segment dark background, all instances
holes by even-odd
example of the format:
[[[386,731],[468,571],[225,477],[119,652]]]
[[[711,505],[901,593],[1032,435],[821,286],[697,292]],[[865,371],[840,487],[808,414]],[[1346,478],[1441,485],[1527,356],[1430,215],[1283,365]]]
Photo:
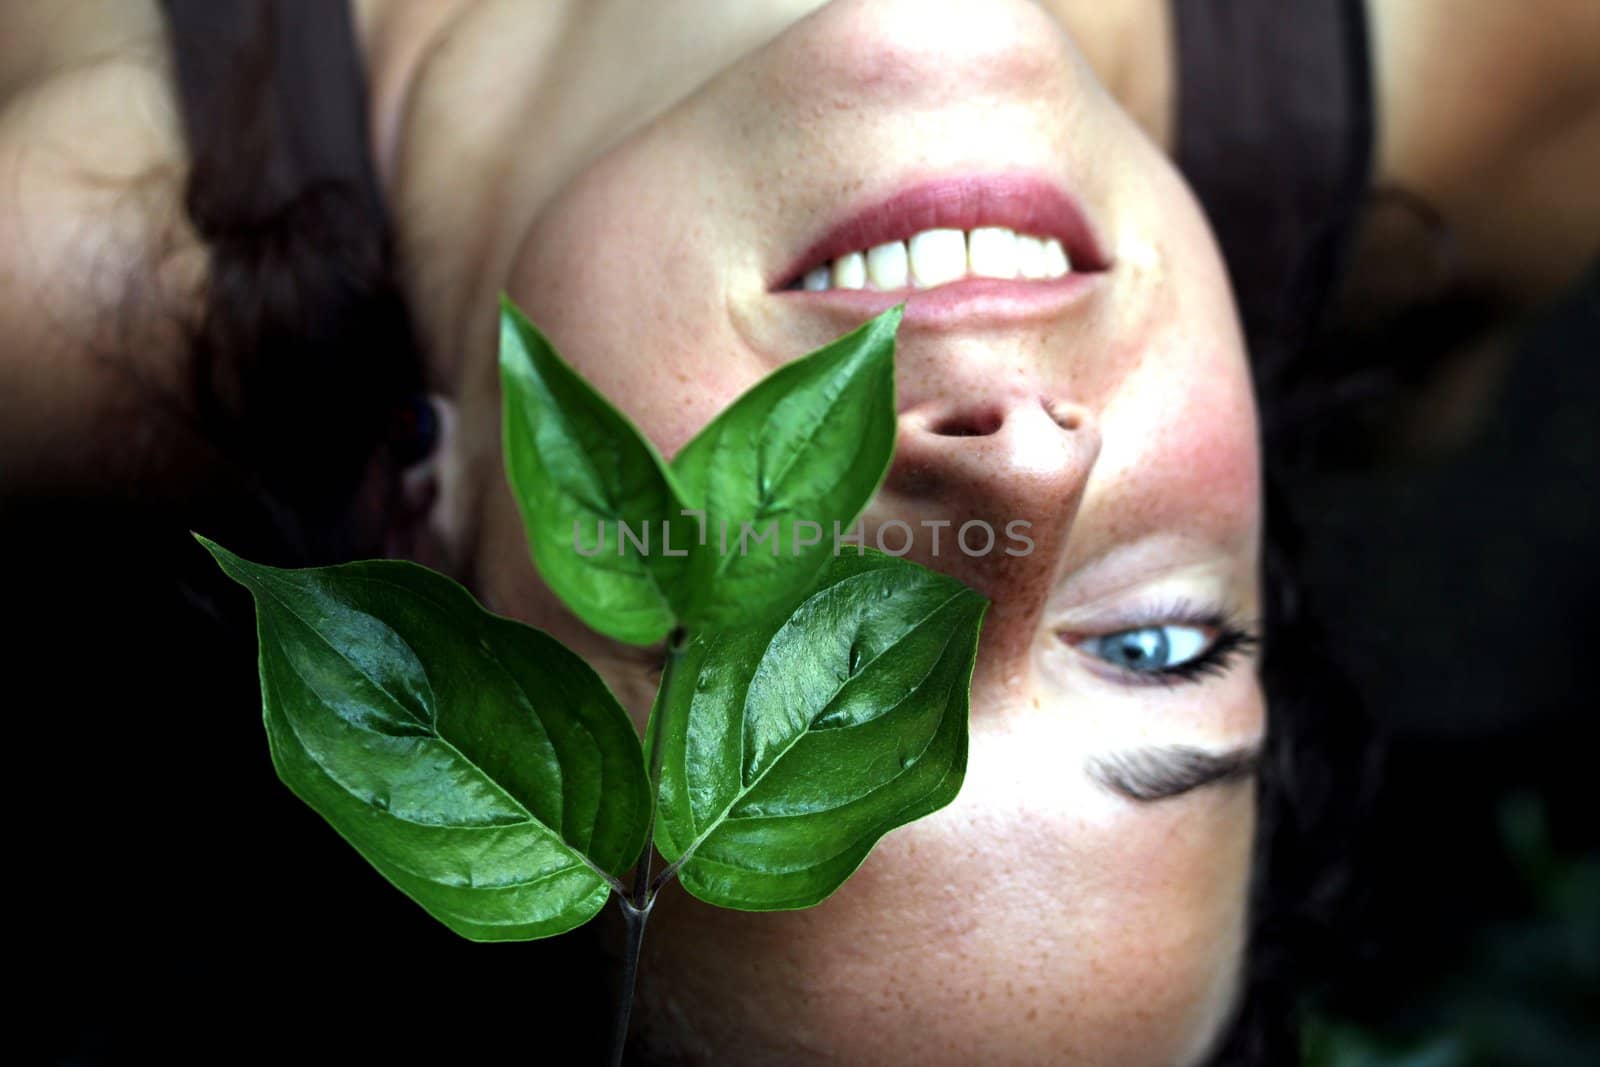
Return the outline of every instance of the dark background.
[[[276,1052],[315,1062],[346,1052],[359,1062],[415,1060],[449,1048],[448,1062],[472,1062],[505,1049],[527,1062],[584,1062],[580,1052],[549,1056],[545,997],[590,989],[603,1009],[608,977],[584,941],[478,946],[458,940],[391,887],[274,777],[259,717],[252,638],[197,607],[171,579],[200,549],[147,521],[136,503],[0,502],[0,557],[6,562],[4,697],[12,803],[9,975],[23,990],[11,1009],[45,1064],[226,1062]],[[1342,969],[1308,1006],[1310,1061],[1318,1066],[1600,1064],[1600,829],[1596,821],[1592,675],[1600,660],[1600,281],[1593,277],[1527,336],[1478,435],[1455,454],[1321,477],[1298,487],[1295,510],[1311,532],[1310,588],[1332,622],[1331,636],[1392,743],[1361,867],[1370,898]],[[600,1035],[604,1021],[566,1012],[558,1028]],[[240,617],[243,593],[217,584],[226,616]]]
[[[12,978],[22,983],[22,1006],[11,1005],[44,1064],[226,1064],[282,1056],[290,1062],[483,1062],[512,1051],[520,1062],[601,1062],[601,1049],[550,1056],[550,1031],[604,1036],[610,972],[589,944],[566,939],[526,944],[476,945],[460,939],[398,892],[275,777],[261,720],[252,628],[249,595],[218,582],[202,591],[216,603],[200,605],[172,579],[199,546],[145,527],[133,509],[58,504],[8,508],[3,553],[11,568],[5,666],[9,764],[16,770],[13,817],[21,835],[11,850],[13,948],[6,953]],[[592,987],[593,1018],[574,1017],[570,993]],[[562,995],[563,1015],[553,1027],[543,996]]]
[[[1600,666],[1600,272],[1592,271],[1581,286],[1525,335],[1474,437],[1454,453],[1371,471],[1327,476],[1302,489],[1296,510],[1312,532],[1311,582],[1343,661],[1388,737],[1389,757],[1361,863],[1372,893],[1348,966],[1322,998],[1308,1037],[1313,1065],[1423,1067],[1600,1064],[1600,819],[1596,819],[1596,671]]]

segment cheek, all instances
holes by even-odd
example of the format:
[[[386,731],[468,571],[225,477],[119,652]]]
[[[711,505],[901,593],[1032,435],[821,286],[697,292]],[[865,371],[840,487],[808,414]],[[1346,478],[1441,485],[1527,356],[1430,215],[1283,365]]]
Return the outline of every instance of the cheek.
[[[1242,359],[1214,351],[1189,360],[1187,374],[1167,376],[1161,395],[1150,404],[1168,416],[1153,433],[1163,455],[1158,468],[1169,481],[1163,488],[1172,498],[1203,502],[1203,506],[1223,518],[1257,514],[1260,494],[1259,449],[1254,401]]]
[[[570,363],[670,456],[721,409],[769,369],[746,346],[729,321],[726,290],[732,264],[712,261],[712,250],[739,246],[714,231],[726,219],[694,176],[671,179],[694,154],[693,144],[672,143],[675,128],[667,125],[599,161],[583,173],[583,180],[552,200],[533,223],[509,273],[509,293]]]
[[[1258,530],[1260,521],[1240,524],[1236,517],[1260,515],[1260,442],[1249,358],[1238,323],[1224,265],[1193,197],[1165,161],[1137,169],[1136,190],[1142,194],[1124,201],[1130,215],[1129,236],[1115,251],[1126,295],[1106,333],[1121,340],[1091,372],[1088,387],[1103,405],[1103,444],[1095,479],[1141,484],[1129,494],[1153,518],[1182,526],[1185,515],[1224,529],[1228,521]],[[1253,557],[1257,537],[1244,547]],[[1131,524],[1138,517],[1123,513]]]
[[[1084,537],[1096,542],[1134,538],[1139,531],[1175,530],[1218,541],[1234,559],[1256,559],[1259,553],[1261,498],[1260,450],[1253,393],[1242,352],[1199,336],[1184,336],[1172,329],[1153,338],[1138,361],[1116,385],[1102,413],[1102,447],[1081,513],[1086,526],[1105,525]]]

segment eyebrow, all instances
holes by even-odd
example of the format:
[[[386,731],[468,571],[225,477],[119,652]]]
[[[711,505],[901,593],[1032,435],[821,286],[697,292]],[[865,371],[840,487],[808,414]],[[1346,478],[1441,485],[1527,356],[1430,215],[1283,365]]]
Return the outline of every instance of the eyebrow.
[[[1253,777],[1259,768],[1262,750],[1259,741],[1217,753],[1186,745],[1153,746],[1091,758],[1087,773],[1100,785],[1129,799],[1146,802],[1171,798],[1209,785],[1238,782]]]

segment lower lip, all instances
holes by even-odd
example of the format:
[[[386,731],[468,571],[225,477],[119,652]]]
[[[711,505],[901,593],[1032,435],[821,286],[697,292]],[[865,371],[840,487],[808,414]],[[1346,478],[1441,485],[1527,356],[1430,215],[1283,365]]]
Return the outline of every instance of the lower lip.
[[[805,307],[836,314],[853,326],[903,302],[906,306],[903,328],[938,330],[985,325],[1015,325],[1056,316],[1089,297],[1101,284],[1106,272],[1073,272],[1054,280],[1012,280],[970,277],[928,289],[905,289],[889,291],[836,289],[823,291],[785,290],[771,294]]]

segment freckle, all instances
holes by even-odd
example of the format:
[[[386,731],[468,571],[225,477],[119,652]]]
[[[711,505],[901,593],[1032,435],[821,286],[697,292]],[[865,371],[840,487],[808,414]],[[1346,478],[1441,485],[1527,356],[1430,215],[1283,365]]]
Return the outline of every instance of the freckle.
[[[1036,1019],[1037,1015],[1037,1009],[1030,1009],[1025,1017],[1027,1021],[1032,1021]]]

